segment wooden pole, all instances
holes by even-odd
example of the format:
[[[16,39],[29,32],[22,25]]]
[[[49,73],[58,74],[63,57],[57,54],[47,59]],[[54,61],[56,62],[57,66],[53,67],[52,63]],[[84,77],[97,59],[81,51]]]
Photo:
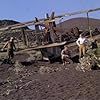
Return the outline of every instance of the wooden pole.
[[[51,38],[53,42],[55,42],[59,41],[59,37],[57,36],[56,31],[54,28],[56,28],[56,24],[54,20],[53,22],[49,22],[50,32]],[[53,20],[54,18],[54,12],[52,12],[52,13],[49,20]]]
[[[88,30],[90,34],[91,39],[92,37],[92,35],[91,30],[89,17],[89,13],[87,11],[87,16],[88,26]]]
[[[27,46],[27,42],[25,32],[23,28],[22,31],[22,39],[25,46]]]
[[[40,34],[36,34],[36,43],[37,45],[41,45],[40,36]],[[35,33],[39,33],[40,31],[38,23],[36,26],[35,24]],[[36,22],[38,22],[38,19],[35,17]]]

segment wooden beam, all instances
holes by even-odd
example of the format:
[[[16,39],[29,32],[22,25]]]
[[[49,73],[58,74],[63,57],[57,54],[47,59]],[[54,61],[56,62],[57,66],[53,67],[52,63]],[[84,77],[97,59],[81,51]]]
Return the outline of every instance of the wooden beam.
[[[37,45],[41,45],[40,36],[40,34],[36,34],[36,43]],[[35,33],[39,33],[40,31],[38,23],[36,26],[35,24]],[[38,18],[35,17],[35,21],[38,22]]]
[[[24,29],[22,29],[22,37],[24,45],[27,46],[27,42],[26,35]]]
[[[89,17],[89,13],[87,11],[87,16],[88,26],[88,30],[90,34],[91,39],[92,37],[92,35],[91,30]]]

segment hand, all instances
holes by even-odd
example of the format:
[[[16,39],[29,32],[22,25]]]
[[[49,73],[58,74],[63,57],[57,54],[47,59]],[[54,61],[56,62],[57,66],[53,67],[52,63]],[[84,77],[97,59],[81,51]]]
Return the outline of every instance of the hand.
[[[70,57],[67,55],[65,55],[65,57]]]
[[[78,45],[79,48],[80,46],[80,44],[76,44]]]
[[[1,50],[2,51],[4,51],[3,47]]]
[[[17,49],[17,48],[15,48],[14,50],[16,53]]]

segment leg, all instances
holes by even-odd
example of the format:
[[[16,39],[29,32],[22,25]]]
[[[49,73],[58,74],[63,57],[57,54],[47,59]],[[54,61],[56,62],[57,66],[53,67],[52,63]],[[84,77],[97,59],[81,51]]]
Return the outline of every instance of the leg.
[[[12,49],[10,53],[11,59],[15,58],[14,57],[14,53]]]
[[[65,65],[65,59],[62,59],[63,65]]]
[[[82,55],[82,45],[80,45],[79,48],[79,56],[81,59]]]
[[[13,50],[9,50],[8,57],[10,58],[8,58],[10,65],[12,62],[12,58],[13,60],[14,56]]]
[[[87,46],[83,45],[82,52],[83,52],[83,56],[85,56],[86,52],[86,47]]]
[[[8,60],[11,58],[10,54],[10,50],[8,48],[7,52]]]
[[[65,63],[73,64],[73,62],[70,58],[66,57],[65,61],[67,62]]]

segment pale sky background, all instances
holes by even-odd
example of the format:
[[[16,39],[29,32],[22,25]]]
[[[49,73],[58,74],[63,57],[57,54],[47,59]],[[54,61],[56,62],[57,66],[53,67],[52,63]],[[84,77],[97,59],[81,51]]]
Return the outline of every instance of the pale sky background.
[[[20,22],[24,22],[29,21],[34,19],[34,17],[43,18],[45,17],[45,13],[47,13],[47,11],[50,15],[52,11],[55,11],[56,15],[60,15],[59,14],[74,12],[82,10],[91,9],[99,8],[100,6],[100,0],[0,0],[0,20],[6,19],[19,21]],[[90,13],[90,15],[89,13],[90,17],[100,19],[100,11],[96,11],[98,12]],[[86,14],[82,14],[84,15],[80,15],[82,16],[86,16]],[[74,16],[72,17],[76,17],[78,16]]]

